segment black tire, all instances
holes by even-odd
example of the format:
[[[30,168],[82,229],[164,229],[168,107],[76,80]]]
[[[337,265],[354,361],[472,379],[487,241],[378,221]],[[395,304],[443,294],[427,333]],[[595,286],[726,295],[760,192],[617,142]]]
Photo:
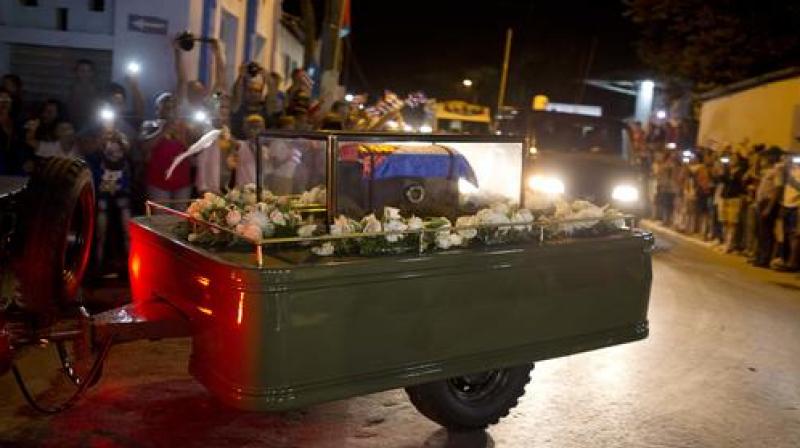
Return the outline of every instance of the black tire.
[[[412,403],[420,413],[448,429],[461,431],[483,429],[490,425],[495,424],[502,418],[508,415],[509,411],[517,405],[519,398],[525,393],[525,387],[529,381],[533,363],[520,366],[502,369],[409,387],[406,391]]]
[[[95,203],[91,172],[83,161],[54,157],[38,161],[21,202],[21,255],[17,257],[16,270],[20,285],[21,296],[17,302],[21,308],[35,315],[41,324],[51,323],[61,310],[77,305],[79,288],[88,263],[95,222]]]

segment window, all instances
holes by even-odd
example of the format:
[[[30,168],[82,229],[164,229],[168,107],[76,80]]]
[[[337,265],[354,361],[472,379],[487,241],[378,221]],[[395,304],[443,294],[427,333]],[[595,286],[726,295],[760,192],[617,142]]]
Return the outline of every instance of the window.
[[[284,80],[289,80],[290,78],[291,63],[291,59],[289,55],[285,53],[283,53],[283,69],[284,71],[283,76]]]
[[[57,8],[57,24],[56,29],[63,31],[68,31],[68,14],[69,12],[67,8]]]
[[[19,0],[19,3],[23,6],[31,7],[35,7],[38,6],[38,0]]]
[[[89,9],[90,11],[101,12],[105,11],[105,0],[89,0]]]

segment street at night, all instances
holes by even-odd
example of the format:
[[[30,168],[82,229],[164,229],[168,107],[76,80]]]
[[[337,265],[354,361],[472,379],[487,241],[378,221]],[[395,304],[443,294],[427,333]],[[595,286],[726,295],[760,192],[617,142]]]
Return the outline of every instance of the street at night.
[[[754,269],[736,257],[720,254],[680,237],[659,233],[654,262],[654,281],[649,314],[651,334],[645,341],[538,363],[524,397],[508,417],[485,432],[448,433],[416,412],[401,389],[314,406],[292,412],[267,414],[235,411],[220,404],[185,372],[191,346],[188,340],[135,343],[113,348],[102,381],[75,408],[53,417],[39,416],[27,408],[9,375],[0,380],[0,446],[7,447],[170,447],[174,446],[367,447],[671,447],[789,448],[800,445],[800,280],[796,275]],[[32,356],[20,364],[27,371],[47,365],[44,356]],[[42,387],[46,380],[43,376],[35,386]]]
[[[800,32],[800,2],[753,0],[401,0],[0,0],[0,448],[322,447],[329,448],[800,448]]]

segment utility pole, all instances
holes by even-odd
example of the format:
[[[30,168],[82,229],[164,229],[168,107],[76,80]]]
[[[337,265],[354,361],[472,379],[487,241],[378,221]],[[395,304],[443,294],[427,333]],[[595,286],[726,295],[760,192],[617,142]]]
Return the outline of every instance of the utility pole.
[[[586,82],[591,72],[591,70],[595,56],[598,43],[598,39],[597,36],[593,36],[591,41],[589,54],[587,60],[582,76],[581,82],[576,100],[576,104],[582,104],[585,92]]]
[[[512,28],[508,28],[506,33],[505,48],[501,76],[500,84],[497,102],[497,107],[496,114],[500,114],[501,110],[503,106],[506,87],[510,55],[510,51],[513,34]]]

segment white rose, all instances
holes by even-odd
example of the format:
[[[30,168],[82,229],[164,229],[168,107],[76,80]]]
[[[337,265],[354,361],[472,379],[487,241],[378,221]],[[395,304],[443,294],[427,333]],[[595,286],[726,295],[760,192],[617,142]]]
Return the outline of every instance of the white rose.
[[[330,242],[326,242],[320,246],[316,246],[311,249],[312,253],[318,256],[331,256],[334,252],[334,245]]]
[[[199,234],[195,233],[189,233],[187,238],[189,242],[193,242],[197,240],[199,238]]]
[[[255,192],[256,190],[256,184],[254,183],[250,183],[246,184],[242,187],[245,192]]]
[[[511,223],[522,223],[528,225],[514,226],[514,230],[522,231],[526,230],[530,231],[532,227],[530,224],[533,220],[533,216],[525,209],[521,209],[514,213],[511,218]]]
[[[320,188],[317,192],[315,199],[315,202],[319,204],[325,204],[327,196],[325,188]]]
[[[424,224],[421,218],[414,216],[412,216],[412,217],[408,219],[407,224],[409,230],[419,230],[423,228]]]
[[[241,222],[242,218],[241,214],[238,210],[234,209],[232,209],[227,213],[226,218],[226,222],[229,226],[233,227],[238,225]]]
[[[235,188],[231,190],[226,194],[226,199],[233,202],[238,202],[241,198],[241,192],[237,189]]]
[[[255,192],[253,191],[248,191],[246,190],[242,195],[242,200],[245,204],[252,205],[256,204],[257,200],[257,196]]]
[[[212,204],[216,196],[215,194],[210,192],[205,192],[202,199]]]
[[[494,214],[491,209],[480,209],[475,216],[475,218],[479,224],[490,224],[492,217]]]
[[[382,226],[380,221],[376,218],[374,214],[370,214],[362,220],[363,230],[361,230],[365,233],[378,233],[382,231]]]
[[[500,202],[501,203],[496,203],[491,206],[492,211],[493,211],[498,214],[500,214],[507,215],[509,212],[509,208],[508,204]]]
[[[333,223],[330,228],[330,233],[333,235],[337,235],[353,233],[355,232],[355,225],[353,221],[343,215],[339,215],[339,217],[335,218]]]
[[[399,220],[392,220],[385,225],[385,231],[404,231],[408,229],[408,225]],[[393,243],[404,238],[405,234],[390,234],[386,236],[386,240]]]
[[[400,215],[400,211],[398,208],[390,207],[384,207],[384,211],[383,216],[384,220],[401,220],[402,216]]]
[[[475,216],[465,216],[457,218],[455,223],[456,227],[468,226],[472,226],[477,224],[477,220]],[[458,234],[463,238],[467,240],[474,239],[477,235],[477,229],[473,228],[471,229],[461,229],[457,230]]]
[[[278,226],[285,226],[287,223],[286,218],[283,213],[279,210],[275,209],[269,214],[269,218],[271,222]]]
[[[451,246],[458,246],[462,245],[463,241],[464,241],[462,237],[462,236],[457,233],[453,233],[449,235],[449,237]]]
[[[316,229],[317,226],[314,224],[308,224],[302,226],[298,229],[297,233],[299,237],[306,238],[311,237]]]
[[[436,236],[436,246],[442,249],[449,249],[452,244],[449,232],[438,232]]]
[[[244,216],[243,220],[245,224],[254,224],[258,226],[262,229],[266,227],[270,224],[269,220],[266,215],[258,211],[253,211]]]

